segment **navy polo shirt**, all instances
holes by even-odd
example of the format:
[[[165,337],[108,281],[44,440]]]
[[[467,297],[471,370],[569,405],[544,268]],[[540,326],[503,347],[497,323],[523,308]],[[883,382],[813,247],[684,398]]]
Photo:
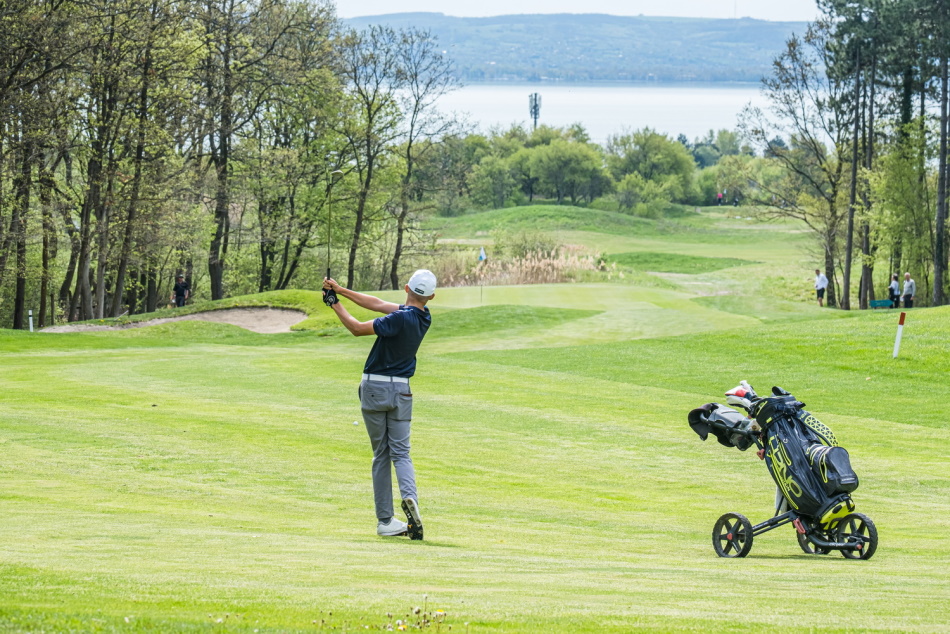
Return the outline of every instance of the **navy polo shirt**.
[[[431,323],[431,316],[428,308],[422,309],[401,304],[398,310],[374,320],[373,325],[377,338],[370,352],[364,367],[364,373],[410,378],[414,375],[416,363],[416,353]]]

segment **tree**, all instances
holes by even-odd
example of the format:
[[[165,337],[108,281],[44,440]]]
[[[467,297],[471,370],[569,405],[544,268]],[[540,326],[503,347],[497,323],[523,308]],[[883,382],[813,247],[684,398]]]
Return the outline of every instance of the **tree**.
[[[688,150],[681,144],[648,127],[641,130],[612,136],[607,141],[607,165],[614,179],[620,180],[628,174],[639,173],[644,179],[668,182],[672,199],[678,202],[684,202],[690,198],[692,193],[692,181],[696,165]]]
[[[15,252],[14,269],[15,286],[12,326],[16,328],[24,328],[28,270],[27,251],[29,217],[38,173],[43,207],[43,249],[41,283],[44,292],[40,319],[45,321],[52,229],[49,204],[50,189],[49,162],[56,160],[51,151],[53,129],[47,123],[60,117],[63,106],[62,93],[54,88],[68,67],[85,48],[85,41],[77,38],[62,38],[61,33],[69,31],[76,9],[64,0],[9,0],[1,6],[3,27],[0,31],[0,287],[4,279],[11,250]],[[3,194],[3,163],[10,163],[13,196],[9,211],[9,222],[5,218],[6,198]]]
[[[368,205],[373,189],[377,172],[394,153],[393,144],[401,137],[398,92],[406,88],[406,79],[401,67],[399,48],[400,37],[392,28],[371,26],[362,32],[350,32],[346,38],[341,61],[342,71],[349,93],[341,132],[346,140],[348,157],[352,157],[354,173],[359,183],[347,267],[347,287],[352,288],[355,282],[355,267],[366,216],[371,210]]]
[[[536,150],[532,148],[523,147],[508,158],[508,163],[512,176],[522,192],[527,196],[529,203],[533,201],[536,187],[539,179],[533,168],[535,163],[532,159],[532,155]]]
[[[935,22],[934,52],[939,60],[940,72],[940,102],[937,209],[935,216],[933,265],[934,274],[933,306],[943,305],[947,301],[946,290],[948,265],[947,230],[948,202],[948,186],[950,163],[948,159],[948,134],[950,134],[950,105],[948,105],[948,93],[950,93],[950,60],[950,23],[950,0],[936,0],[933,7]]]
[[[573,143],[557,138],[548,145],[535,148],[532,155],[532,164],[531,171],[537,175],[540,187],[553,194],[559,205],[569,196],[573,204],[582,199],[591,200],[603,191],[606,180],[604,175],[603,160],[598,153],[589,144]]]
[[[434,143],[419,144],[422,138],[439,139],[457,127],[455,121],[440,114],[435,106],[438,99],[459,86],[452,72],[452,63],[438,50],[436,38],[428,32],[410,29],[400,32],[398,44],[398,62],[406,83],[400,97],[400,105],[405,117],[403,141],[400,151],[403,168],[403,174],[398,208],[395,214],[396,236],[390,267],[390,279],[393,290],[400,289],[398,271],[403,251],[410,210],[410,202],[425,185],[416,178],[414,171],[417,161],[433,149]]]
[[[509,198],[515,189],[516,183],[511,173],[510,167],[504,159],[493,155],[489,155],[483,158],[473,171],[471,175],[471,192],[472,202],[484,208],[492,209],[504,207]]]
[[[617,185],[617,199],[621,209],[634,212],[637,216],[654,217],[659,216],[661,210],[656,206],[671,202],[670,186],[671,180],[664,183],[644,179],[637,171],[624,177]]]
[[[284,40],[300,30],[306,32],[308,21],[304,5],[286,0],[201,0],[194,18],[200,26],[204,48],[195,79],[203,88],[202,108],[197,112],[202,118],[202,134],[210,166],[215,177],[214,209],[215,229],[209,246],[208,261],[212,299],[224,298],[224,278],[230,235],[233,146],[236,134],[244,128],[262,106],[272,87]]]
[[[331,44],[331,30],[335,24],[329,8],[319,5],[303,5],[298,16],[298,26],[279,42],[275,50],[275,58],[281,62],[270,67],[268,78],[272,87],[242,133],[238,153],[242,161],[241,180],[256,212],[257,249],[259,258],[257,291],[286,288],[296,273],[303,253],[315,238],[315,230],[331,186],[327,157],[342,156],[343,139],[332,129],[339,126],[338,115],[343,98],[340,83],[333,73],[334,54]]]
[[[781,165],[785,177],[778,181],[757,183],[761,203],[767,205],[766,216],[795,218],[804,222],[819,238],[824,255],[824,267],[831,282],[827,298],[829,307],[836,305],[835,273],[839,263],[839,233],[846,214],[842,209],[842,195],[845,182],[846,131],[852,122],[853,111],[846,105],[844,93],[849,87],[842,79],[825,73],[829,66],[828,39],[832,33],[827,22],[819,21],[810,26],[804,37],[793,36],[786,44],[786,49],[774,62],[772,75],[763,80],[764,91],[770,105],[771,117],[758,108],[747,108],[743,114],[741,128],[745,136],[761,147],[764,154]],[[787,148],[774,143],[776,137],[790,139]]]

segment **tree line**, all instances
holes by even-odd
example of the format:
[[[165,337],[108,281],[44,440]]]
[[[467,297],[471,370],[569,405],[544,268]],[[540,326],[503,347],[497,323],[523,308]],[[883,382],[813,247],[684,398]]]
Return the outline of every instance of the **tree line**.
[[[0,271],[0,319],[16,328],[24,327],[27,306],[36,311],[39,325],[149,311],[164,305],[172,278],[181,272],[209,298],[315,283],[323,270],[318,255],[329,242],[347,285],[396,285],[404,258],[419,248],[414,216],[423,189],[415,168],[456,124],[435,112],[434,100],[457,85],[450,64],[427,31],[371,27],[359,32],[342,28],[331,3],[318,0],[6,0],[0,4]]]
[[[458,85],[450,62],[436,39],[426,31],[371,26],[359,32],[342,27],[330,2],[308,0],[9,0],[0,4],[0,260],[0,323],[23,328],[27,307],[36,310],[39,324],[150,311],[163,305],[175,274],[185,274],[198,296],[219,299],[227,295],[318,285],[329,264],[349,287],[396,288],[405,269],[434,248],[419,222],[428,214],[456,215],[475,209],[553,201],[658,217],[681,205],[714,205],[719,193],[766,216],[801,220],[814,234],[830,278],[829,304],[866,307],[893,272],[910,271],[918,281],[918,298],[940,306],[947,298],[948,67],[950,0],[821,0],[822,16],[801,35],[791,37],[762,82],[769,107],[744,111],[738,131],[712,131],[701,139],[671,138],[650,128],[620,131],[598,146],[581,126],[497,129],[477,134],[435,109],[438,98]]]
[[[830,281],[829,303],[845,309],[868,306],[893,273],[911,272],[918,285],[918,300],[938,306],[947,303],[947,209],[948,59],[950,55],[950,0],[818,0],[822,15],[804,34],[790,39],[763,84],[771,106],[765,111],[751,109],[745,113],[743,131],[777,170],[764,173],[749,162],[740,172],[772,216],[797,218],[807,224],[819,241]]]

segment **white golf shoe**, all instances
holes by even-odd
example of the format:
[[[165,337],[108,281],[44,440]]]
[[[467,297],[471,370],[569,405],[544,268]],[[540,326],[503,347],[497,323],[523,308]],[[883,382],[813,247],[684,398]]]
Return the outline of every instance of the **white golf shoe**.
[[[377,529],[377,534],[380,536],[399,536],[406,535],[408,531],[408,527],[407,524],[395,518],[391,518],[388,524],[384,524],[382,521],[378,522]]]

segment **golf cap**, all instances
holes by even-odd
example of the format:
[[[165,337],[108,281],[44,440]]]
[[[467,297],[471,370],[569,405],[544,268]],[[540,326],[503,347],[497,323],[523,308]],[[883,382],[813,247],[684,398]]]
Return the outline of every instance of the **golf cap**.
[[[418,295],[425,297],[431,296],[436,291],[436,276],[429,270],[422,269],[415,272],[411,277],[408,283],[409,289]]]

